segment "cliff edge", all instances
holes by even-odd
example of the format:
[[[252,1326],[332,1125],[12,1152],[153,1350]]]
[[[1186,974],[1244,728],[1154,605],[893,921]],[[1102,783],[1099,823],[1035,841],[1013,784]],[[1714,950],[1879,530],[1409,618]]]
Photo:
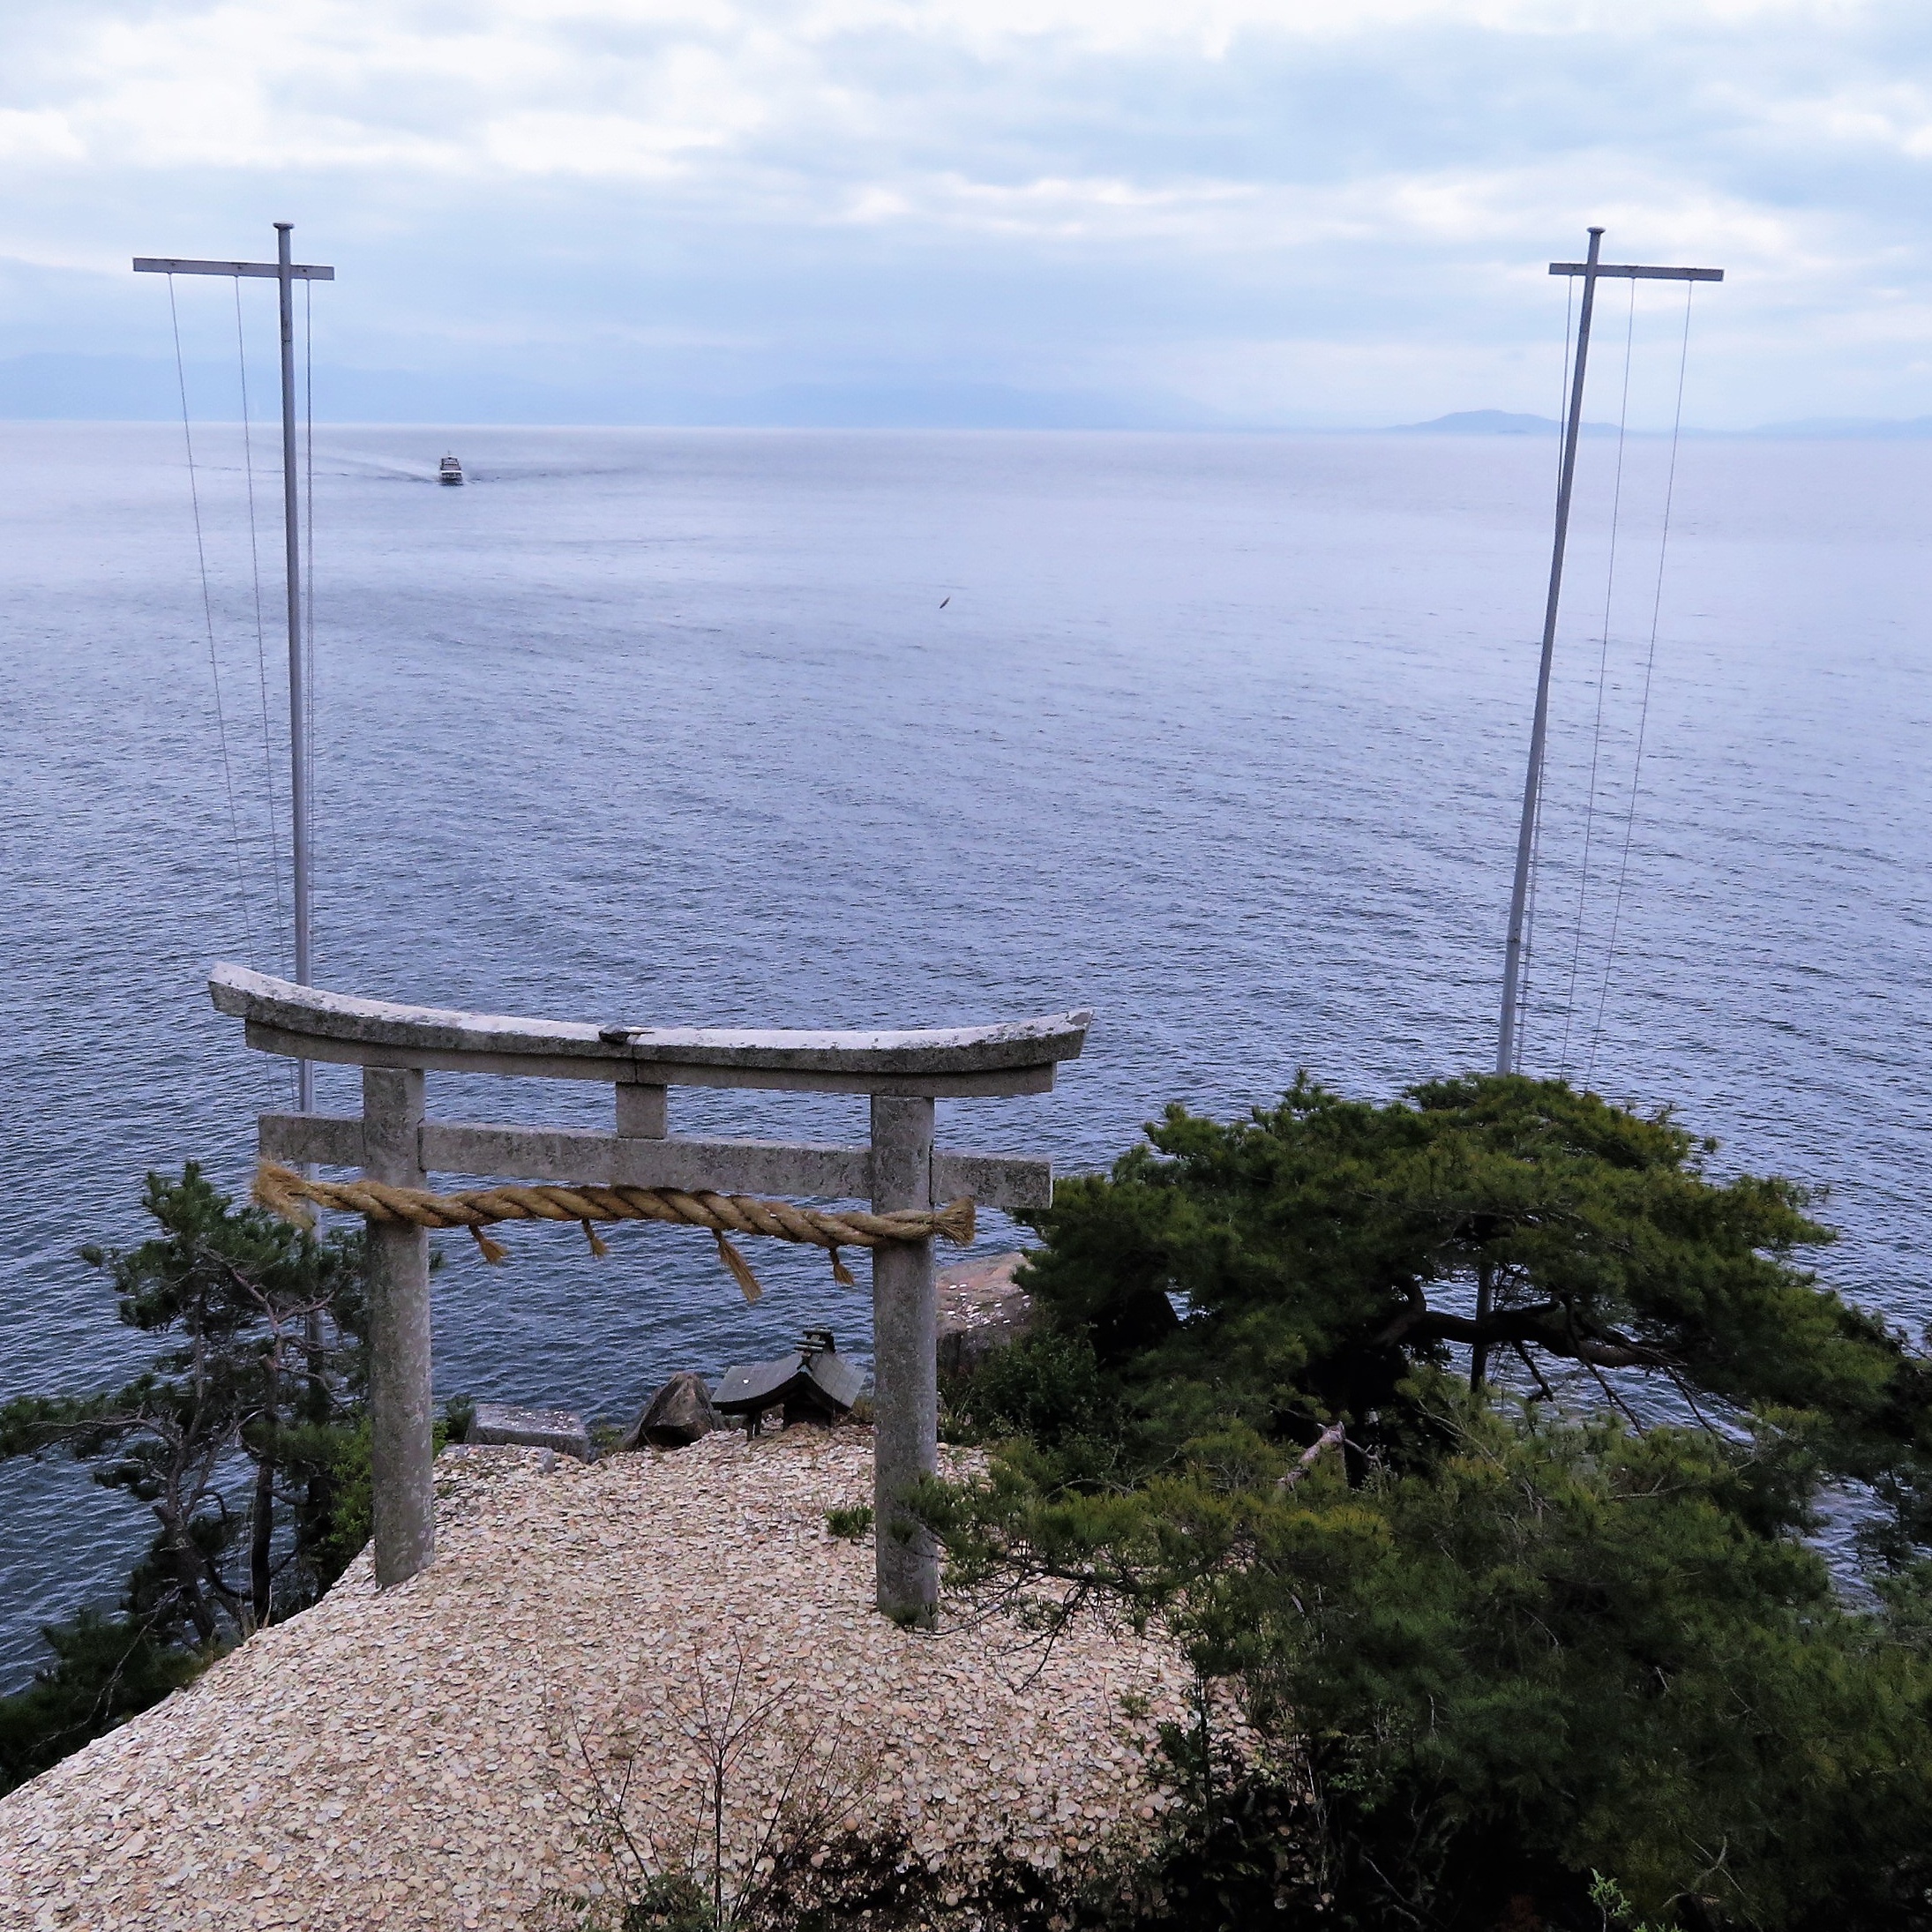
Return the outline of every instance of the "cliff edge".
[[[1161,1719],[1181,1715],[1187,1674],[1171,1648],[1096,1622],[1077,1627],[1043,1654],[1035,1637],[1005,1614],[959,1620],[933,1635],[903,1631],[871,1610],[872,1550],[828,1534],[824,1512],[870,1501],[870,1432],[797,1429],[754,1442],[720,1433],[681,1452],[619,1455],[588,1466],[529,1449],[450,1451],[438,1464],[438,1557],[430,1571],[378,1595],[363,1557],[313,1610],[258,1634],[183,1691],[0,1801],[0,1924],[132,1932],[520,1928],[554,1922],[571,1897],[611,1898],[645,1866],[700,1868],[717,1845],[731,1883],[749,1883],[763,1844],[857,1831],[950,1876],[1001,1859],[1038,1870],[1147,1834],[1164,1804],[1147,1780],[1141,1750]]]

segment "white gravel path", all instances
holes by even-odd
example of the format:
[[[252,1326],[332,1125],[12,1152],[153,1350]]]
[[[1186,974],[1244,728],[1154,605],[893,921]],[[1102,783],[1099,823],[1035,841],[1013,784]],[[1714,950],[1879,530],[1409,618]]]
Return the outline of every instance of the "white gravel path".
[[[971,1862],[997,1848],[1037,1865],[1147,1828],[1161,1805],[1142,1775],[1140,1749],[1160,1718],[1180,1715],[1187,1675],[1170,1650],[1117,1629],[1085,1626],[1062,1639],[1043,1663],[1024,1633],[999,1619],[925,1635],[903,1632],[870,1609],[872,1550],[827,1535],[824,1510],[870,1498],[870,1432],[850,1428],[745,1439],[721,1433],[685,1451],[613,1456],[589,1467],[526,1449],[472,1449],[439,1464],[439,1555],[430,1572],[378,1596],[363,1556],[321,1605],[243,1644],[191,1688],[0,1801],[0,1926],[139,1932],[522,1928],[609,1874],[587,1836],[583,1750],[614,1779],[625,1736],[639,1745],[625,1812],[636,1838],[673,1857],[703,1816],[700,1706],[731,1688],[770,1710],[730,1783],[726,1846],[748,1844],[816,1726],[814,1775],[854,1822],[896,1826],[926,1860]]]

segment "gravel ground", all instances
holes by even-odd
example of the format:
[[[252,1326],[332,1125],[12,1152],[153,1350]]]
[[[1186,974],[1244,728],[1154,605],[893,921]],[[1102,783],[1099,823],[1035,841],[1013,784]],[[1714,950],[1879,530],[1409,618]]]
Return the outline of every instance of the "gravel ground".
[[[706,1863],[715,1826],[730,1883],[748,1868],[783,1794],[809,1832],[854,1825],[899,1831],[928,1863],[966,1871],[997,1853],[1040,1867],[1145,1831],[1162,1807],[1142,1771],[1141,1747],[1159,1719],[1180,1714],[1187,1677],[1170,1650],[1097,1624],[1075,1629],[1045,1655],[1011,1621],[958,1620],[931,1636],[902,1631],[870,1609],[872,1550],[827,1535],[824,1510],[870,1499],[870,1433],[799,1429],[751,1442],[722,1432],[684,1451],[617,1456],[589,1466],[520,1449],[452,1451],[439,1464],[439,1556],[430,1572],[378,1596],[363,1556],[317,1608],[256,1636],[185,1690],[0,1801],[0,1925],[97,1928],[522,1928],[555,1918],[559,1898],[609,1887],[617,1873],[599,1818],[621,1792],[624,1824],[647,1864]],[[730,1758],[715,1816],[712,1772],[722,1750]]]

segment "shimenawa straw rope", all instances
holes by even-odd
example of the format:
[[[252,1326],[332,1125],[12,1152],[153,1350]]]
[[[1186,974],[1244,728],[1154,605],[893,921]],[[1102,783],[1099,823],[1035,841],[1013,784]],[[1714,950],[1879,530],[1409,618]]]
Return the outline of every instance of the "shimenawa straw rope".
[[[482,1232],[483,1227],[511,1220],[578,1221],[598,1257],[610,1252],[592,1224],[640,1219],[700,1228],[713,1233],[720,1257],[749,1303],[756,1301],[762,1291],[750,1266],[729,1236],[753,1234],[815,1246],[829,1251],[835,1278],[847,1285],[857,1285],[838,1254],[842,1247],[866,1247],[942,1238],[959,1247],[970,1246],[976,1236],[974,1202],[965,1196],[942,1209],[895,1210],[883,1215],[856,1209],[835,1213],[762,1197],[636,1187],[511,1185],[449,1194],[363,1179],[341,1183],[311,1179],[287,1167],[264,1160],[258,1168],[253,1192],[257,1203],[298,1226],[314,1225],[313,1204],[362,1214],[375,1221],[468,1230],[488,1262],[505,1261],[507,1250]]]

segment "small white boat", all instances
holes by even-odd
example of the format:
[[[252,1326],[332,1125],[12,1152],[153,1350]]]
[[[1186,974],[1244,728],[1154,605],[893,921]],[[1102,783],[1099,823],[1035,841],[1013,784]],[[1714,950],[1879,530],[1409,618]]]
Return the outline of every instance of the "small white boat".
[[[454,454],[446,454],[441,460],[438,470],[438,482],[446,486],[462,486],[465,481],[461,463]]]

